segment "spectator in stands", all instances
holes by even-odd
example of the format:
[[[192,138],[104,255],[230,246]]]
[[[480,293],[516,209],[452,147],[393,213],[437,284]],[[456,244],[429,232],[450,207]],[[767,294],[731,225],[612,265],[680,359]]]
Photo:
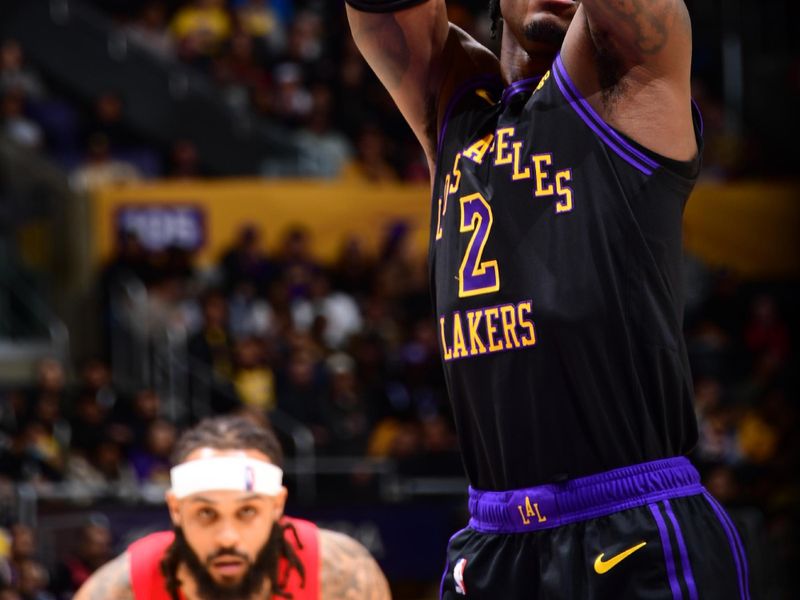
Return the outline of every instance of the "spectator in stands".
[[[77,546],[63,560],[56,568],[53,589],[60,598],[70,598],[90,576],[94,572],[113,557],[111,532],[106,525],[93,521],[81,527],[77,536]]]
[[[177,42],[180,56],[185,60],[202,66],[207,65],[210,58],[217,55],[232,33],[232,24],[230,16],[226,9],[224,0],[194,0],[179,8],[174,16],[171,25],[171,31]]]
[[[257,337],[262,337],[272,333],[276,326],[274,313],[268,302],[261,296],[257,294],[256,286],[253,282],[244,280],[239,282],[233,290],[229,300],[230,330],[234,338]]]
[[[324,424],[324,398],[325,390],[323,372],[313,351],[308,346],[295,349],[289,356],[284,369],[278,376],[278,407],[284,412],[293,417],[311,429],[317,443],[322,446],[329,441],[329,434]]]
[[[39,75],[33,70],[25,66],[23,51],[18,41],[14,39],[5,39],[0,46],[0,95],[16,90],[32,101],[42,100],[46,94],[46,89]]]
[[[105,362],[98,358],[93,357],[84,361],[80,369],[79,389],[80,393],[93,396],[100,405],[108,410],[112,410],[117,400],[117,393],[112,383],[112,376],[109,366]]]
[[[54,596],[47,590],[50,580],[49,575],[45,567],[40,563],[34,560],[26,560],[20,564],[19,571],[19,576],[18,589],[21,595],[24,600],[55,600]]]
[[[398,181],[398,174],[388,158],[388,148],[389,142],[381,129],[372,125],[364,125],[358,135],[356,146],[356,159],[346,171],[345,176],[359,179],[374,183]]]
[[[71,419],[70,424],[72,434],[70,447],[73,452],[81,452],[86,453],[100,442],[108,425],[110,411],[109,407],[101,403],[93,393],[84,391],[76,400],[74,406],[74,413]]]
[[[372,425],[365,399],[359,388],[354,359],[345,353],[337,352],[326,358],[325,365],[329,379],[329,391],[324,408],[324,426],[329,436],[326,447],[322,450],[334,454],[357,456],[364,456]]]
[[[76,190],[87,193],[95,191],[106,185],[116,185],[134,182],[141,179],[141,175],[137,168],[132,164],[123,160],[112,158],[109,139],[104,134],[93,134],[88,141],[86,159],[73,173],[71,179]]]
[[[273,410],[276,406],[275,378],[272,370],[266,362],[264,342],[259,338],[251,336],[238,340],[235,345],[235,367],[233,382],[237,393],[245,408],[258,413],[264,413]]]
[[[342,349],[352,335],[360,331],[363,323],[359,307],[354,298],[345,292],[332,289],[329,275],[323,270],[319,270],[312,277],[307,298],[299,298],[292,306],[293,321],[297,330],[303,332],[312,332],[318,342],[330,349]]]
[[[168,177],[172,179],[194,179],[203,175],[196,146],[190,140],[184,139],[174,141],[170,153],[170,165]]]
[[[768,357],[782,365],[787,359],[791,351],[789,330],[779,313],[777,305],[774,298],[767,294],[761,294],[752,302],[749,322],[745,326],[745,341],[748,349],[754,357]]]
[[[175,41],[169,33],[167,24],[168,10],[164,0],[148,0],[140,10],[135,20],[127,26],[127,35],[133,42],[161,59],[170,59],[174,57],[175,51]]]
[[[88,118],[85,128],[86,133],[85,138],[86,144],[94,136],[102,135],[108,142],[111,152],[115,153],[133,146],[135,141],[133,136],[123,119],[124,105],[122,97],[117,91],[107,90],[102,92],[95,98],[91,113]]]
[[[278,267],[267,257],[262,248],[261,232],[255,224],[247,224],[241,227],[232,246],[225,251],[220,260],[224,289],[230,294],[241,282],[248,282],[255,286],[257,294],[263,294],[268,288],[277,275]]]
[[[213,71],[214,80],[221,89],[229,106],[238,111],[246,111],[249,107],[251,92],[259,87],[269,85],[269,76],[262,65],[264,59],[256,54],[254,40],[244,30],[236,30],[229,41],[227,52],[214,60]]]
[[[339,252],[332,269],[332,282],[334,288],[349,294],[358,300],[362,299],[369,293],[374,274],[375,265],[364,248],[362,240],[355,236],[351,236],[342,241]]]
[[[273,0],[233,0],[232,6],[237,20],[245,33],[249,36],[256,39],[265,49],[269,49],[272,53],[276,53],[282,49],[285,43],[286,34],[285,29],[287,21],[273,5]]]
[[[352,157],[353,151],[351,144],[343,134],[334,128],[332,121],[333,104],[334,100],[331,88],[327,84],[318,83],[311,88],[312,110],[304,127],[298,134],[298,141],[308,147],[316,150],[312,156],[320,158],[318,163],[306,167],[312,176],[333,178],[339,176]]]
[[[230,380],[233,375],[233,343],[229,332],[228,321],[228,308],[225,296],[219,290],[209,290],[202,299],[203,322],[201,330],[190,338],[188,345],[190,355],[194,361],[203,366],[212,377],[225,381]]]
[[[145,436],[145,445],[134,448],[130,453],[130,461],[139,484],[156,484],[169,485],[169,471],[171,466],[170,457],[177,438],[177,431],[174,425],[165,419],[156,419],[150,423]]]
[[[282,62],[275,67],[272,74],[274,85],[271,98],[270,113],[273,117],[292,127],[298,127],[307,122],[313,109],[313,100],[304,80],[302,70],[299,65],[293,62]]]
[[[71,456],[67,465],[66,478],[67,489],[77,498],[134,497],[137,487],[136,476],[119,443],[112,439],[106,437],[90,450],[87,457],[75,454]]]
[[[30,526],[20,523],[15,523],[10,528],[11,539],[10,556],[10,561],[13,573],[12,580],[15,585],[19,583],[20,569],[24,562],[37,559],[37,548],[36,531]]]
[[[307,229],[301,225],[294,225],[287,229],[282,238],[278,259],[279,270],[281,278],[288,288],[289,299],[294,300],[301,297],[307,297],[313,276],[320,270],[320,266],[311,253],[311,242],[310,235]]]
[[[112,439],[117,440],[127,448],[140,448],[145,446],[148,433],[153,423],[157,421],[162,411],[161,399],[158,393],[150,388],[144,388],[137,391],[130,402],[119,402],[111,418],[113,425],[110,431]]]
[[[4,135],[18,145],[34,150],[42,150],[44,143],[44,136],[41,127],[34,121],[25,115],[25,105],[26,99],[24,91],[18,88],[13,88],[4,92],[0,101],[0,122]]]

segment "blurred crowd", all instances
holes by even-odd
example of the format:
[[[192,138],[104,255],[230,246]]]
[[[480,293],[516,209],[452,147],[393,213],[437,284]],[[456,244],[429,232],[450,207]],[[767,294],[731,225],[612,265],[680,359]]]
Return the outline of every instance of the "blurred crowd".
[[[359,178],[374,181],[428,181],[428,166],[421,149],[390,98],[358,52],[349,33],[341,2],[314,0],[95,0],[91,2],[109,17],[131,42],[163,61],[179,61],[205,77],[232,112],[281,124],[308,146],[313,146],[324,158],[319,161],[317,176]],[[106,89],[90,102],[74,97],[53,81],[46,81],[25,59],[25,50],[14,39],[5,39],[0,48],[0,130],[17,143],[44,153],[71,173],[75,186],[85,190],[104,184],[157,177],[198,177],[209,173],[191,139],[176,139],[166,148],[132,127],[124,98],[118,90]],[[731,130],[730,119],[712,85],[696,80],[694,93],[706,119],[706,177],[726,179],[747,174],[766,160],[758,160],[743,133]],[[499,42],[492,38],[486,2],[475,0],[448,1],[449,19],[495,50]],[[698,56],[709,54],[699,47]]]

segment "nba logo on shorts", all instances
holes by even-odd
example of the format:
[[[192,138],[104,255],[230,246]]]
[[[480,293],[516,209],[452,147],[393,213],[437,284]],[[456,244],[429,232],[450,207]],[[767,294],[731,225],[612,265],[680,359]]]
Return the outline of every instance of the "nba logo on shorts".
[[[252,492],[254,488],[255,480],[255,476],[253,468],[250,466],[245,466],[245,491]]]
[[[464,581],[464,573],[467,563],[467,558],[460,558],[456,563],[453,571],[453,575],[455,583],[455,590],[457,594],[466,595],[466,589]]]

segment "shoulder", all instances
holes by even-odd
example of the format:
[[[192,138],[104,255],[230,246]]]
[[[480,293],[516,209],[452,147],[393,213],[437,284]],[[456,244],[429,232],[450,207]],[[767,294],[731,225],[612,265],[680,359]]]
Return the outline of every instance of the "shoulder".
[[[334,600],[345,598],[356,600],[390,600],[391,596],[386,579],[377,563],[364,546],[349,536],[326,529],[320,529],[318,534],[320,549],[320,574],[321,600]]]
[[[125,552],[106,564],[95,572],[80,589],[75,596],[75,600],[133,600],[134,596],[130,580],[130,567],[129,554]]]

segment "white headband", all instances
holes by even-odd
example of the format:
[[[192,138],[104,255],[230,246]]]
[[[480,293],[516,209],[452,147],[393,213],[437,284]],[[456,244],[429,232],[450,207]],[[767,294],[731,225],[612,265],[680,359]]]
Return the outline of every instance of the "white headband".
[[[200,492],[226,490],[249,492],[271,496],[278,495],[282,488],[283,471],[273,464],[244,456],[222,456],[218,457],[203,458],[183,463],[172,468],[170,472],[172,491],[178,499]]]

